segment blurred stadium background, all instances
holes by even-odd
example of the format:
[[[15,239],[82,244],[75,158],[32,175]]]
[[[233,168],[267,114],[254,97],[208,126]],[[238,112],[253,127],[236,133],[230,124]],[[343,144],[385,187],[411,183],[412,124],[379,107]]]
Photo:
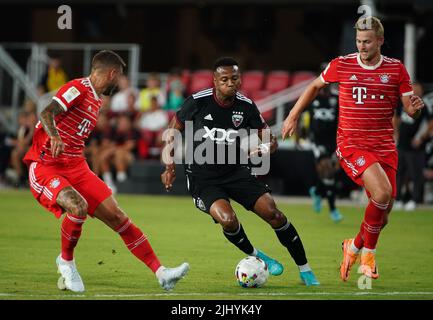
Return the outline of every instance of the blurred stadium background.
[[[89,162],[95,171],[121,193],[163,194],[159,178],[162,168],[159,158],[160,148],[159,135],[182,102],[189,94],[212,85],[211,65],[218,56],[231,55],[240,62],[243,73],[242,91],[256,102],[275,134],[279,135],[282,121],[306,85],[318,72],[321,65],[334,57],[356,51],[353,24],[360,15],[358,8],[362,5],[370,6],[373,14],[381,18],[385,27],[385,43],[382,54],[402,59],[413,79],[423,85],[425,103],[431,106],[433,99],[433,63],[431,45],[433,41],[433,2],[428,0],[378,0],[374,1],[314,0],[219,1],[215,0],[191,1],[186,0],[132,1],[68,1],[72,14],[72,29],[58,29],[58,21],[64,12],[58,12],[60,4],[53,2],[6,1],[0,3],[0,188],[26,188],[26,170],[19,161],[31,142],[32,127],[37,120],[37,114],[47,103],[57,88],[67,80],[88,75],[92,55],[102,49],[111,49],[119,53],[128,63],[126,74],[116,95],[105,100],[99,127],[89,143],[87,151]],[[276,195],[307,195],[309,188],[315,181],[314,159],[307,136],[281,142],[279,152],[272,156],[271,171],[264,179],[269,183]],[[135,142],[133,153],[134,161],[128,164],[126,175],[119,175],[112,163],[113,152],[129,139]],[[426,154],[423,204],[433,202],[433,159],[433,140],[426,147]],[[338,182],[338,193],[340,198],[356,197],[358,190],[340,171]],[[181,169],[173,194],[187,194]]]

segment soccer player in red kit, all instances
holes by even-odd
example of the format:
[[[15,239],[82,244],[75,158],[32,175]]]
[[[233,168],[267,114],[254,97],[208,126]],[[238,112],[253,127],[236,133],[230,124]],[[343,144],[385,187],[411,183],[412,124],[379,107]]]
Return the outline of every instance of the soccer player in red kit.
[[[49,105],[42,112],[34,133],[32,146],[23,159],[29,168],[29,181],[32,194],[40,204],[59,218],[66,213],[61,225],[61,252],[56,261],[60,275],[58,287],[76,292],[84,292],[84,285],[76,267],[73,254],[81,233],[87,215],[98,218],[120,235],[128,249],[154,272],[161,286],[167,290],[172,289],[178,280],[185,276],[189,269],[189,265],[185,263],[175,268],[167,268],[161,265],[146,236],[134,224],[119,207],[113,196],[110,188],[90,170],[83,154],[85,143],[96,124],[102,100],[100,94],[110,95],[116,86],[125,64],[121,57],[112,51],[104,50],[93,56],[91,73],[89,77],[72,80],[60,88]]]
[[[406,113],[416,119],[424,105],[421,99],[413,94],[409,76],[403,64],[398,60],[381,55],[381,47],[384,41],[384,30],[380,20],[375,17],[360,18],[355,25],[356,33],[356,44],[359,52],[339,57],[331,61],[321,75],[310,84],[298,100],[283,124],[282,133],[283,139],[293,134],[301,113],[311,102],[322,88],[330,83],[339,82],[339,120],[337,134],[337,156],[343,169],[352,180],[366,189],[369,200],[359,233],[354,239],[343,240],[343,260],[340,267],[340,275],[343,281],[347,281],[352,266],[360,255],[362,273],[375,280],[379,275],[375,259],[376,246],[381,229],[386,225],[396,194],[397,153],[393,135],[394,130],[392,120],[398,100],[400,97]]]

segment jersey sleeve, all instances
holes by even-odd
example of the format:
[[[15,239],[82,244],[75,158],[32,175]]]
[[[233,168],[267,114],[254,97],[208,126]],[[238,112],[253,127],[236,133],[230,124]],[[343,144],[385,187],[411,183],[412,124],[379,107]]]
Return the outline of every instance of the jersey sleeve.
[[[399,94],[402,96],[408,96],[413,95],[414,92],[413,91],[410,79],[410,77],[404,65],[402,63],[399,77]]]
[[[183,126],[184,126],[186,121],[193,121],[195,115],[198,111],[198,106],[195,100],[192,96],[189,96],[184,102],[176,113],[176,118],[177,122]]]
[[[252,111],[251,116],[250,116],[248,125],[249,125],[250,128],[255,129],[263,129],[268,127],[267,123],[266,122],[262,116],[255,103],[253,102],[252,107],[251,105]]]
[[[85,94],[83,87],[78,85],[75,81],[70,81],[61,87],[58,91],[53,98],[56,102],[60,104],[65,111],[78,104],[83,100]]]
[[[339,81],[338,74],[338,70],[337,70],[339,62],[339,58],[336,58],[332,60],[321,74],[320,77],[323,82],[327,84],[330,83],[338,82]]]

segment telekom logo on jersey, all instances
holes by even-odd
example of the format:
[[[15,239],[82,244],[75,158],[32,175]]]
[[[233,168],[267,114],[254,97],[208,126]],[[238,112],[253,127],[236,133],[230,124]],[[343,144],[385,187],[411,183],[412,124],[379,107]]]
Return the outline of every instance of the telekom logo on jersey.
[[[84,118],[80,124],[79,123],[78,128],[79,132],[77,132],[77,135],[82,136],[85,134],[87,134],[89,132],[89,128],[91,123],[91,121],[85,118]]]
[[[371,99],[377,99],[382,100],[384,99],[384,95],[374,94],[368,95],[367,92],[367,88],[365,87],[353,87],[352,89],[353,99],[357,100],[356,101],[355,104],[364,104],[363,99],[367,99],[367,97]]]
[[[364,102],[360,99],[366,99],[367,97],[366,92],[367,94],[367,88],[365,87],[354,87],[352,88],[353,98],[357,100],[355,103],[356,104],[364,104]]]

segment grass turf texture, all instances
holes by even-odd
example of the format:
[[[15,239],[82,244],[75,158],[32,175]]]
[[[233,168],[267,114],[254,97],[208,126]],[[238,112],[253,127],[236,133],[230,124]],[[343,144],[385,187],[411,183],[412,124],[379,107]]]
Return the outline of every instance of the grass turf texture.
[[[390,222],[381,236],[377,256],[380,278],[372,282],[372,290],[360,290],[357,284],[359,276],[354,269],[348,282],[344,283],[339,279],[339,265],[341,258],[341,240],[356,235],[363,215],[363,209],[359,207],[341,207],[345,219],[337,226],[328,217],[327,208],[319,215],[313,213],[310,205],[279,204],[279,208],[289,217],[301,235],[310,264],[321,283],[319,287],[308,288],[301,284],[297,268],[285,248],[281,246],[276,236],[269,226],[254,214],[234,203],[234,208],[253,245],[283,263],[286,269],[280,277],[271,277],[262,289],[243,289],[236,283],[234,272],[236,265],[245,255],[237,249],[224,238],[219,225],[213,223],[211,218],[197,210],[189,197],[141,196],[117,195],[120,206],[145,233],[163,264],[167,266],[176,266],[185,261],[189,261],[191,268],[189,275],[178,284],[174,291],[168,293],[161,290],[152,272],[127,250],[120,237],[98,220],[89,218],[84,225],[82,235],[75,254],[77,265],[86,287],[86,292],[79,294],[57,290],[56,283],[58,278],[55,261],[60,249],[60,222],[38,204],[28,191],[0,191],[0,299],[231,299],[433,299],[433,268],[431,264],[433,253],[433,212],[426,210],[418,210],[412,213],[397,211],[391,213]]]

